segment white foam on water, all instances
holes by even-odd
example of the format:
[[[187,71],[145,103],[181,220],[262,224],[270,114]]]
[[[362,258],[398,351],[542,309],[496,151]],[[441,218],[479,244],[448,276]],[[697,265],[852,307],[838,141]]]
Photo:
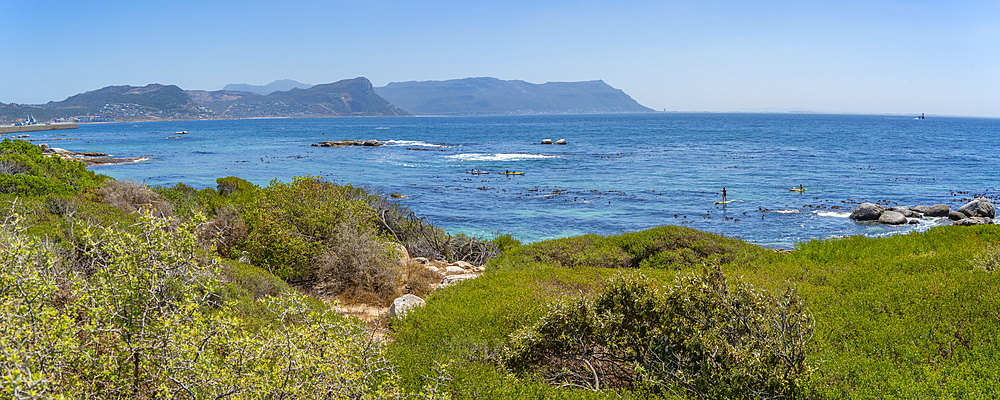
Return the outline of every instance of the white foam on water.
[[[822,211],[818,211],[815,213],[819,216],[824,217],[847,218],[852,214],[848,212],[842,212]]]
[[[373,129],[380,130],[387,130],[390,128],[388,127],[377,127]]]
[[[505,153],[490,154],[476,153],[464,153],[466,154],[461,154],[446,156],[446,158],[463,161],[519,161],[558,158],[558,156],[551,155],[535,154]]]
[[[419,141],[395,140],[390,140],[383,143],[392,146],[415,146],[424,147],[447,148],[451,146],[435,144]]]
[[[796,214],[800,212],[797,210],[777,210],[776,212],[780,214]]]

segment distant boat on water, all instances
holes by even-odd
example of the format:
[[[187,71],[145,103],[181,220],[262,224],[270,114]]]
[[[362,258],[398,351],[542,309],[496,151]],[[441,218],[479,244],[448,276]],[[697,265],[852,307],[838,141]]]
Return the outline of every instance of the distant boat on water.
[[[35,125],[39,123],[32,117],[34,116],[29,114],[26,120],[15,123],[14,126],[26,126]]]
[[[921,120],[925,119],[924,113],[921,113],[921,115],[915,119],[919,119]]]

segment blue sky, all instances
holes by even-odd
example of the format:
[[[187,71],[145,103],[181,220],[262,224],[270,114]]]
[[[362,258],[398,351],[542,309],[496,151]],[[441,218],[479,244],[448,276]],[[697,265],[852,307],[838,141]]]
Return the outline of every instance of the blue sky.
[[[94,1],[0,0],[0,102],[39,103],[110,85],[175,84],[185,89],[219,90],[227,83],[263,84],[285,78],[316,84],[364,75],[378,87],[394,81],[437,80],[486,76],[537,83],[602,79],[649,107],[674,111],[738,111],[800,109],[837,113],[916,113],[1000,117],[1000,1],[628,1],[350,1]]]

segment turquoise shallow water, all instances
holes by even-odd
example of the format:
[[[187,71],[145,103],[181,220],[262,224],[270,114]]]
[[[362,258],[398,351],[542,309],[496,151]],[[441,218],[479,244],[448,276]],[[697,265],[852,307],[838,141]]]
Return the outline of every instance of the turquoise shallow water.
[[[923,120],[898,116],[755,114],[668,114],[378,118],[333,118],[90,124],[73,131],[40,132],[31,138],[74,151],[98,151],[120,156],[150,158],[138,164],[91,167],[117,179],[132,179],[154,185],[171,185],[180,182],[199,188],[215,185],[215,178],[234,175],[259,184],[305,175],[406,195],[403,204],[447,230],[488,236],[501,231],[531,241],[589,233],[612,234],[669,224],[689,226],[771,247],[791,247],[796,241],[859,234],[875,236],[909,231],[946,223],[940,220],[925,220],[916,226],[894,227],[855,223],[845,217],[856,202],[884,200],[900,205],[947,203],[955,208],[976,193],[996,197],[1000,128],[998,119],[934,118]],[[389,143],[380,147],[317,148],[310,143],[340,139],[376,139]],[[525,171],[524,176],[467,175],[469,169]],[[724,186],[733,203],[716,206]],[[567,139],[568,145],[539,145],[545,139]],[[802,194],[787,190],[801,184],[810,189]],[[166,139],[185,129],[181,139]],[[71,137],[79,140],[51,141]]]

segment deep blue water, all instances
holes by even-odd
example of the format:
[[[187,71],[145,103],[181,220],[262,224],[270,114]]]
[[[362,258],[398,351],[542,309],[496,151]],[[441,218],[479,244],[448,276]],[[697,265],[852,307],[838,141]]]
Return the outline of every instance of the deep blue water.
[[[408,196],[401,203],[448,231],[490,236],[496,232],[509,233],[527,242],[589,233],[612,234],[670,224],[688,226],[773,247],[791,247],[796,241],[859,234],[875,236],[926,228],[946,222],[928,219],[915,226],[895,227],[857,223],[845,217],[857,202],[883,200],[902,205],[945,203],[957,208],[974,194],[996,195],[1000,148],[1000,120],[995,119],[833,115],[756,114],[669,114],[470,117],[336,118],[155,122],[81,125],[78,130],[34,133],[31,138],[74,151],[96,151],[127,157],[149,156],[150,160],[136,164],[91,167],[99,173],[154,185],[171,185],[180,182],[199,188],[214,186],[216,178],[233,175],[261,185],[306,174]],[[391,142],[386,147],[311,148],[313,142],[342,139],[374,139]],[[524,176],[469,175],[469,169],[525,171]],[[545,139],[567,139],[566,146],[537,144]],[[732,204],[716,205],[725,186]],[[802,184],[808,191],[798,194],[787,189]],[[183,130],[191,132],[180,139],[165,139]],[[51,141],[71,137],[79,140]]]

